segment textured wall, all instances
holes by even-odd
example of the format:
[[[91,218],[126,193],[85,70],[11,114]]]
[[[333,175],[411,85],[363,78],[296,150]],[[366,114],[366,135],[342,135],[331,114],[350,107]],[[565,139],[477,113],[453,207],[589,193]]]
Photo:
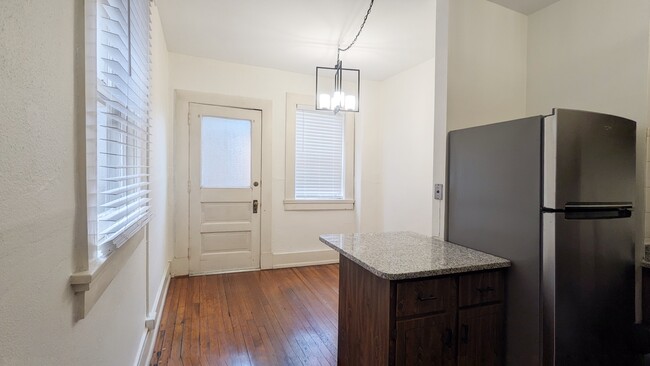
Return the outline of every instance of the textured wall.
[[[75,119],[76,103],[84,100],[76,97],[74,60],[75,42],[84,33],[79,20],[83,18],[83,2],[63,0],[47,1],[3,0],[0,4],[0,143],[0,365],[14,366],[29,365],[132,365],[136,359],[145,333],[144,323],[147,285],[146,244],[140,245],[84,320],[73,322],[73,293],[68,282],[70,274],[74,271],[73,245],[77,239],[86,240],[83,235],[76,235],[75,215],[86,202],[76,201],[75,166],[79,147],[75,142],[75,124],[85,123]],[[161,279],[150,279],[157,289]]]
[[[450,0],[449,8],[448,110],[447,129],[452,130],[524,117],[526,112],[526,82],[527,20],[526,16],[485,0]]]
[[[432,224],[439,221],[438,212],[433,216],[433,206],[434,110],[433,105],[435,60],[431,59],[410,69],[401,72],[385,80],[380,83],[381,99],[379,110],[381,111],[381,127],[384,138],[382,155],[383,219],[383,231],[413,231],[428,235],[439,235],[438,231],[432,234]]]
[[[172,111],[173,99],[171,90],[169,86],[169,72],[168,53],[157,9],[154,5],[152,12],[152,70],[151,100],[152,104],[151,115],[151,140],[152,144],[151,159],[151,203],[153,215],[149,227],[148,268],[149,272],[148,291],[149,297],[147,310],[152,311],[153,302],[160,291],[168,261],[172,260],[173,252],[173,175],[173,124]]]

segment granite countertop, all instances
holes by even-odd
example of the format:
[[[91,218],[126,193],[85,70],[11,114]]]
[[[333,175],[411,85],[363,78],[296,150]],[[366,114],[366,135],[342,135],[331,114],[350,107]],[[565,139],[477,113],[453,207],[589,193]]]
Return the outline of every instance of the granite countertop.
[[[319,236],[321,241],[347,258],[355,262],[377,276],[385,279],[396,280],[426,277],[509,267],[511,264],[509,260],[501,258],[465,247],[412,232],[390,232],[386,233],[328,234]]]

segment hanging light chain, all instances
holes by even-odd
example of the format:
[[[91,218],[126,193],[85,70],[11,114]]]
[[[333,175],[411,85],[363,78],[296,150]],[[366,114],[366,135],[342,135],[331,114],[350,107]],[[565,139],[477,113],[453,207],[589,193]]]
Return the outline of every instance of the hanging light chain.
[[[371,0],[370,3],[369,7],[365,15],[362,23],[356,35],[352,41],[348,46],[343,48],[339,47],[338,46],[337,55],[337,64],[339,63],[340,59],[340,52],[344,52],[348,50],[355,44],[365,25],[368,17],[372,9],[375,0]]]
[[[361,25],[355,37],[347,47],[337,47],[337,62],[334,68],[335,72],[334,81],[334,92],[332,95],[326,94],[318,94],[319,89],[318,84],[319,75],[318,71],[321,67],[316,67],[316,92],[317,96],[316,105],[316,110],[332,110],[335,114],[342,110],[349,112],[359,112],[357,101],[359,94],[359,75],[360,71],[357,69],[343,69],[340,59],[340,53],[349,50],[355,44],[363,29],[374,4],[374,0],[370,0],[370,3]],[[356,72],[357,76],[357,89],[356,94],[347,95],[342,91],[343,81],[343,70]],[[323,68],[327,70],[332,68]]]

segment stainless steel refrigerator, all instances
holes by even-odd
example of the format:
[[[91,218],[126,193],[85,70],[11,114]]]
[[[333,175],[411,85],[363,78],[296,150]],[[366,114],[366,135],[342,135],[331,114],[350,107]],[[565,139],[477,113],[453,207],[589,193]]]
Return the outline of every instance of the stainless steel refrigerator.
[[[633,204],[635,196],[635,122],[621,117],[574,110],[558,109],[548,116],[538,116],[449,132],[448,139],[447,240],[462,245],[510,259],[513,264],[507,276],[506,333],[506,363],[513,366],[532,365],[638,365],[640,359],[632,351],[631,329],[635,319],[635,290]]]

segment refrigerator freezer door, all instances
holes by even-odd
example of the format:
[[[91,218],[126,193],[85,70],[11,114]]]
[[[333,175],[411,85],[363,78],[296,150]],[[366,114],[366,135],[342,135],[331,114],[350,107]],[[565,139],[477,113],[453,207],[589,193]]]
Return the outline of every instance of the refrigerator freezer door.
[[[544,291],[544,344],[550,346],[553,338],[549,331],[554,333],[554,347],[544,347],[544,365],[570,366],[629,365],[640,364],[631,349],[633,343],[631,337],[635,314],[634,302],[635,284],[633,218],[582,220],[567,220],[562,213],[545,213],[544,218],[545,247],[543,283]],[[554,235],[554,243],[549,244],[550,235]],[[555,228],[547,228],[546,224],[553,224]]]
[[[514,366],[524,365],[531,366],[539,365],[540,359],[540,249],[541,166],[542,116],[449,132],[448,148],[447,240],[478,250],[509,259],[513,262],[507,273],[506,342],[506,364]]]
[[[633,202],[635,194],[635,144],[636,122],[619,117],[597,113],[562,109],[557,109],[555,115],[545,120],[544,204],[546,208],[563,209],[567,203],[624,202]],[[553,175],[555,179],[555,186],[551,187]],[[554,158],[555,164],[548,160]]]

